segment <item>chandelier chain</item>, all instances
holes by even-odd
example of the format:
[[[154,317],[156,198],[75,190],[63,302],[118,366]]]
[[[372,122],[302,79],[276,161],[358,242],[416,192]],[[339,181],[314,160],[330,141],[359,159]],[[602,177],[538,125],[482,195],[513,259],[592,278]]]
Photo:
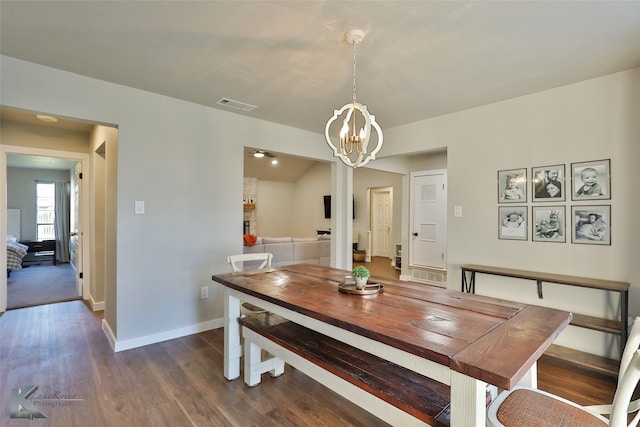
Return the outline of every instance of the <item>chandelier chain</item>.
[[[357,60],[356,55],[356,43],[354,40],[353,45],[353,102],[355,103],[357,102],[356,89],[356,64]]]

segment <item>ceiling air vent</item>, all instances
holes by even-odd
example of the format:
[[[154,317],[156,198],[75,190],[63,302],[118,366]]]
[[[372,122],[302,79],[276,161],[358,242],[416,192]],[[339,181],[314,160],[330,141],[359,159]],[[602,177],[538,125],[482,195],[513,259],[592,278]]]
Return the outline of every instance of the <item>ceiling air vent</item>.
[[[252,105],[237,101],[226,98],[222,98],[216,102],[216,104],[235,109],[247,112],[254,110],[257,106]]]

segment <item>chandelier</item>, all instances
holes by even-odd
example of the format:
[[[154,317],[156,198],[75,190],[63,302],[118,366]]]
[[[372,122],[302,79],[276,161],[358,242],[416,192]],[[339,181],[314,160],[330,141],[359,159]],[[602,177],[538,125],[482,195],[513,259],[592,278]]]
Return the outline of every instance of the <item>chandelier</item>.
[[[348,166],[355,168],[366,165],[369,161],[374,159],[378,151],[382,148],[383,138],[381,128],[375,120],[375,116],[369,113],[366,106],[357,102],[356,89],[356,45],[364,39],[365,33],[361,30],[351,30],[346,35],[346,40],[353,45],[353,93],[352,102],[344,105],[339,110],[335,110],[333,115],[326,124],[325,131],[325,140],[333,151],[334,156],[338,157]],[[330,134],[332,130],[336,132],[335,126],[331,129],[332,124],[339,119],[342,119],[342,126],[339,131],[339,148],[333,144]],[[368,151],[374,129],[377,143],[372,151]]]

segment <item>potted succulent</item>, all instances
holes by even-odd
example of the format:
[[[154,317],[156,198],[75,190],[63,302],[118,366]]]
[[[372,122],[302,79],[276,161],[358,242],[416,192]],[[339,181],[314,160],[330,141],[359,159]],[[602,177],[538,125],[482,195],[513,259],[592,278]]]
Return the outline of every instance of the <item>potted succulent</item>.
[[[363,289],[367,282],[367,280],[370,276],[369,270],[365,266],[359,265],[352,269],[352,277],[354,278],[357,289]]]

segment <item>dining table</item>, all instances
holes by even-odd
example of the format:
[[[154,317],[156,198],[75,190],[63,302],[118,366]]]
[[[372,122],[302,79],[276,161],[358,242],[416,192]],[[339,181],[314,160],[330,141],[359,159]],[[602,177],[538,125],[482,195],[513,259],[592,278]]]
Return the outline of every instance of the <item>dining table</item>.
[[[485,426],[488,385],[496,390],[509,389],[520,383],[536,387],[536,362],[572,319],[570,312],[407,281],[370,277],[369,281],[378,291],[364,295],[342,292],[351,271],[310,264],[293,264],[274,268],[212,275],[212,279],[224,287],[224,375],[229,381],[239,378],[242,353],[239,319],[241,302],[248,302],[311,329],[426,376],[449,386],[451,398],[450,409],[452,427]]]

